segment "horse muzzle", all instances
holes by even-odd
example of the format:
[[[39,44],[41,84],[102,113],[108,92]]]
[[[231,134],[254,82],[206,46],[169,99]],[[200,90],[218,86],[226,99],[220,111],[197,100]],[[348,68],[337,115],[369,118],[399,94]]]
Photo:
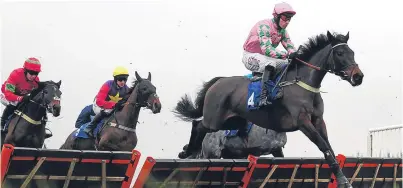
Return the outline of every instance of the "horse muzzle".
[[[356,73],[355,75],[354,73],[350,80],[351,85],[354,86],[358,86],[362,84],[364,75],[361,73]]]
[[[358,86],[362,84],[364,75],[360,69],[359,68],[357,64],[356,66],[352,66],[352,67],[345,71],[341,71],[339,76],[344,80],[348,81],[352,86]]]
[[[53,100],[48,106],[48,110],[54,117],[58,117],[60,114],[61,109],[60,100]]]
[[[154,114],[160,113],[161,109],[161,105],[162,106],[158,98],[154,98],[151,103],[150,101],[147,106],[148,106],[148,107],[152,112]]]

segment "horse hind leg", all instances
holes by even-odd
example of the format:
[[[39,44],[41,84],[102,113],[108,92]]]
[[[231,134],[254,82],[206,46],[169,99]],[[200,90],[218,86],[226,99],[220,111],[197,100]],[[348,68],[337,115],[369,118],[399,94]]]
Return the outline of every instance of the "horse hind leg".
[[[180,159],[184,159],[188,157],[189,155],[187,151],[188,151],[189,145],[192,146],[194,145],[194,142],[197,135],[197,125],[202,121],[200,120],[194,120],[192,121],[192,125],[191,134],[189,139],[189,143],[184,146],[183,147],[183,151],[178,154],[178,156]]]
[[[271,153],[273,156],[274,157],[284,157],[284,154],[282,148],[280,147],[281,148],[276,148],[271,151]]]
[[[186,148],[187,150],[185,151],[187,155],[191,155],[194,151],[195,152],[199,151],[202,147],[202,143],[207,133],[214,132],[208,128],[205,127],[203,123],[203,121],[200,121],[195,128],[196,129],[194,138],[192,139],[194,140],[190,140],[188,147]]]

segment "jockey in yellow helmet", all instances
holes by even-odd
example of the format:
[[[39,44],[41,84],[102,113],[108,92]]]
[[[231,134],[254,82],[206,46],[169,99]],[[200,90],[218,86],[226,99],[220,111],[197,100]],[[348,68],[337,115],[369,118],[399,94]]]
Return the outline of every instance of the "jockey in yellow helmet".
[[[104,83],[101,87],[99,91],[94,100],[93,106],[93,110],[96,115],[92,121],[84,130],[89,136],[93,137],[94,135],[92,134],[98,123],[115,108],[119,109],[123,107],[124,101],[122,100],[127,94],[129,89],[126,83],[129,76],[129,71],[125,67],[119,66],[114,69],[113,74],[113,80],[109,80]]]

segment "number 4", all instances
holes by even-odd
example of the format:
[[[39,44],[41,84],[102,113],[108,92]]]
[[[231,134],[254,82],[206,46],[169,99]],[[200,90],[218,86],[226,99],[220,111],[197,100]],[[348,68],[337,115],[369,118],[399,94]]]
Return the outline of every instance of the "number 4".
[[[248,105],[250,106],[254,106],[254,91],[249,98],[247,102]]]

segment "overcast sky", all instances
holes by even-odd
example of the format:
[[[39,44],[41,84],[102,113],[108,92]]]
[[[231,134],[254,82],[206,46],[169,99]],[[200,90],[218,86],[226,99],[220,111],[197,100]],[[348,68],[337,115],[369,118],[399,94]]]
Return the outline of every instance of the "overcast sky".
[[[41,80],[62,80],[61,90],[63,91],[61,118],[50,118],[49,126],[55,135],[46,141],[48,148],[58,148],[74,128],[75,121],[82,108],[91,103],[102,84],[107,80],[112,78],[112,72],[115,66],[122,65],[129,67],[132,74],[136,70],[145,78],[149,70],[162,102],[162,110],[160,114],[154,115],[147,110],[141,111],[137,131],[139,140],[137,148],[142,154],[141,164],[146,156],[152,156],[156,158],[176,158],[178,153],[189,140],[191,124],[176,119],[171,112],[182,95],[189,93],[193,98],[202,82],[217,76],[227,76],[248,74],[241,61],[243,51],[242,46],[252,26],[261,19],[270,18],[274,4],[281,1],[258,0],[236,1],[223,0],[219,1],[208,0],[196,1],[182,0],[158,1],[149,1],[91,2],[20,2],[4,1],[1,6],[1,84],[12,70],[22,66],[25,59],[32,56],[40,58],[43,65],[43,71],[40,75]],[[348,83],[331,74],[326,75],[321,89],[329,93],[322,94],[325,105],[325,119],[331,144],[337,154],[353,155],[357,152],[366,153],[367,131],[372,128],[402,123],[402,77],[402,55],[401,32],[398,17],[398,1],[389,0],[377,1],[354,1],[344,0],[334,1],[306,0],[302,1],[290,0],[289,2],[297,12],[288,27],[291,39],[297,46],[307,41],[309,37],[328,31],[334,31],[344,34],[350,32],[349,46],[355,53],[355,59],[365,75],[362,86],[354,88]],[[288,133],[288,142],[284,151],[285,156],[300,157],[323,157],[322,152],[300,132]]]

